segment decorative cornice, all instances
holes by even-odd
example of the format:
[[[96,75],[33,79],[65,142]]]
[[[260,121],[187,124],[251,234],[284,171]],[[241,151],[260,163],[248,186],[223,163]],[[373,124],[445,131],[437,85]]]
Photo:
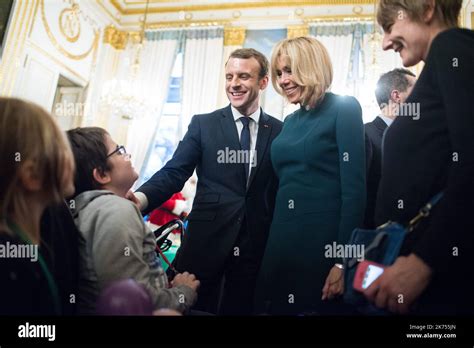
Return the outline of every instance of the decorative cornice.
[[[183,3],[178,6],[171,6],[151,7],[148,9],[148,13],[164,13],[184,11],[209,11],[235,9],[243,9],[275,7],[281,7],[288,6],[292,7],[297,6],[312,6],[345,5],[369,5],[373,4],[374,0],[296,0],[290,1],[286,0],[260,0],[262,1],[242,2],[224,2],[217,4],[194,4],[188,5]],[[121,15],[129,15],[144,14],[144,8],[123,8],[118,0],[110,0],[110,2]],[[141,5],[145,5],[146,1],[140,2],[135,2],[135,4]]]
[[[245,42],[246,33],[246,29],[243,27],[224,27],[224,46],[243,46],[244,40]]]
[[[103,42],[107,44],[109,44],[113,47],[118,50],[123,50],[126,46],[128,41],[129,33],[125,31],[121,31],[117,29],[112,25],[109,25],[104,29],[104,33]]]
[[[288,39],[304,36],[308,36],[309,34],[309,26],[307,25],[291,25],[287,27],[287,38],[290,38]]]

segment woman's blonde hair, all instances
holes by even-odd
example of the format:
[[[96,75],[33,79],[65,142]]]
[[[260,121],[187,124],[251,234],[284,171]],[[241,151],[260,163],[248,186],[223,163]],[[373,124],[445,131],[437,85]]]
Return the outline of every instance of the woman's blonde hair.
[[[384,30],[388,32],[398,17],[403,14],[400,11],[406,12],[407,16],[413,21],[420,22],[428,7],[430,0],[380,0],[379,3],[377,13],[377,20]],[[434,16],[440,23],[449,27],[457,27],[459,14],[462,6],[462,0],[434,0],[435,7]]]
[[[28,203],[25,199],[19,178],[19,171],[24,161],[31,161],[34,165],[35,171],[42,183],[42,188],[52,202],[60,202],[66,189],[63,177],[65,169],[69,167],[73,175],[74,165],[72,152],[65,136],[51,116],[42,108],[34,104],[17,99],[0,97],[0,168],[1,172],[0,189],[0,226],[7,230],[6,219],[14,213],[28,214]]]
[[[291,70],[294,82],[302,88],[301,104],[313,107],[320,102],[331,85],[333,77],[333,70],[331,61],[328,53],[324,45],[314,38],[310,37],[297,37],[299,38],[286,39],[279,42],[273,49],[271,60],[271,75],[272,83],[276,91],[281,95],[286,97],[281,88],[277,82],[277,64],[280,58],[284,60],[286,64]]]

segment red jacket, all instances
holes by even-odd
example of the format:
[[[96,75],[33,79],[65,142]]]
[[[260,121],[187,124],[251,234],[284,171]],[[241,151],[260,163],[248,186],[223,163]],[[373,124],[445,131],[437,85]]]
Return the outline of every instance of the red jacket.
[[[182,194],[179,192],[174,194],[169,200],[164,203],[158,208],[154,210],[150,214],[150,222],[158,226],[162,226],[172,220],[181,218],[182,211],[177,215],[172,212],[176,208],[177,200],[186,201]],[[177,209],[180,210],[182,209]]]

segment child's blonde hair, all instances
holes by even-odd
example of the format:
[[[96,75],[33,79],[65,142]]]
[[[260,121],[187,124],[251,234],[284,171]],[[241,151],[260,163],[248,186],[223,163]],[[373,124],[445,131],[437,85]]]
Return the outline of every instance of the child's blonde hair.
[[[65,136],[51,116],[42,108],[32,103],[13,98],[0,97],[0,168],[1,172],[0,189],[0,227],[8,231],[5,220],[14,213],[19,214],[28,214],[28,202],[26,202],[18,175],[23,163],[28,160],[34,164],[35,171],[41,181],[43,190],[47,197],[51,199],[51,203],[61,201],[67,185],[63,179],[65,169],[69,168],[73,174],[74,166],[72,152]]]

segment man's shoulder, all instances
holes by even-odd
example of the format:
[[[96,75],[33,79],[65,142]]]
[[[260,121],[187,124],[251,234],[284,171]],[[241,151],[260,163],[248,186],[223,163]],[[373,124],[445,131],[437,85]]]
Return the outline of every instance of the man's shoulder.
[[[267,119],[267,122],[271,124],[271,125],[277,129],[281,130],[282,126],[283,126],[283,122],[277,118],[268,114],[263,112],[263,113]]]
[[[267,117],[268,115],[269,120],[274,123],[277,124],[278,124],[282,125],[283,123],[282,121],[277,118],[266,113],[265,114]]]
[[[228,111],[230,111],[230,107],[228,105],[227,107],[221,108],[208,113],[196,114],[192,117],[198,119],[199,119],[200,122],[209,120],[213,120],[217,117],[219,117],[226,113]]]
[[[442,49],[447,47],[456,46],[463,46],[467,44],[470,46],[474,43],[474,31],[469,29],[461,28],[452,28],[439,33],[433,40],[432,47]]]
[[[380,117],[378,116],[376,117],[371,121],[364,124],[364,127],[367,131],[368,129],[372,129],[376,128],[377,117],[378,118]]]
[[[433,39],[425,65],[429,67],[431,61],[435,60],[443,63],[447,61],[451,64],[453,58],[458,58],[459,62],[464,61],[472,61],[474,54],[472,48],[474,44],[474,31],[462,28],[451,28],[440,33]],[[467,64],[465,65],[459,64],[459,69],[468,69],[472,68],[472,64]],[[443,67],[440,68],[445,72],[450,72],[450,70]]]
[[[383,135],[383,133],[387,127],[385,121],[384,121],[378,116],[373,120],[365,124],[364,123],[364,127],[366,138],[367,138],[371,141],[373,141],[381,139]]]

